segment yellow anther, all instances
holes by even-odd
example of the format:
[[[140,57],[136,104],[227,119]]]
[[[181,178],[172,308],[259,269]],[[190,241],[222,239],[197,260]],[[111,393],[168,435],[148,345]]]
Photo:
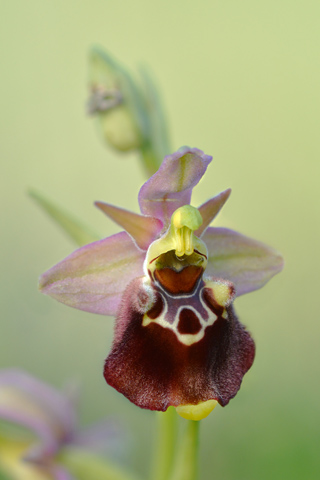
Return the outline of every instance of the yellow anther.
[[[185,205],[177,209],[173,214],[171,220],[171,234],[175,241],[175,248],[177,257],[181,257],[184,255],[191,255],[194,250],[194,238],[193,231],[197,230],[201,225],[203,221],[201,215],[197,209],[189,205]]]
[[[190,255],[192,254],[194,249],[193,246],[193,237],[192,239],[193,232],[187,227],[183,227],[178,229],[177,229],[175,233],[176,249],[176,254],[179,258],[180,257],[184,255]]]
[[[216,406],[218,402],[215,400],[207,400],[209,401],[202,402],[196,405],[190,405],[192,404],[185,405],[181,405],[176,408],[177,413],[182,417],[186,419],[197,421],[201,420],[207,417]]]
[[[199,264],[199,259],[201,256],[201,267],[205,270],[207,263],[207,256],[208,254],[206,246],[202,240],[193,234],[202,224],[202,217],[198,210],[190,205],[186,205],[179,208],[172,214],[170,226],[166,233],[160,238],[154,241],[150,246],[146,256],[145,267],[146,274],[153,271],[157,268],[155,260],[167,252],[172,251],[175,253],[175,258],[179,264],[186,266],[193,264]],[[164,259],[156,261],[163,263],[161,268],[172,266],[163,264]]]

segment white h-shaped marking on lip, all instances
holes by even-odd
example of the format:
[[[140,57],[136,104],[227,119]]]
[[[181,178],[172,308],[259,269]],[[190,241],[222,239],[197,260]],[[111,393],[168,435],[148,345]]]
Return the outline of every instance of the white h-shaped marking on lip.
[[[146,313],[143,317],[142,326],[146,327],[147,326],[152,323],[155,323],[174,332],[179,342],[187,346],[189,346],[200,341],[204,336],[206,327],[213,325],[217,318],[218,318],[216,314],[212,312],[210,308],[206,305],[202,298],[201,292],[199,292],[199,298],[202,305],[208,314],[208,320],[204,320],[201,314],[191,305],[185,304],[179,306],[175,315],[175,318],[172,324],[168,322],[165,318],[168,311],[168,304],[166,299],[163,294],[159,292],[164,305],[164,309],[158,317],[154,319],[149,318]],[[181,334],[178,330],[179,318],[180,314],[183,309],[188,309],[192,311],[196,316],[200,322],[201,328],[199,332],[195,334]],[[185,298],[185,296],[182,296],[178,298]]]

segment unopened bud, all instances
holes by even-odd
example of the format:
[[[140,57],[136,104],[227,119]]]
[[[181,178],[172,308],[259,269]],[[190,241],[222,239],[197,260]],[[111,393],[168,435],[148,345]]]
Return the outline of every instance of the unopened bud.
[[[109,144],[116,149],[122,151],[130,151],[139,148],[143,145],[145,137],[145,118],[143,101],[140,93],[136,85],[130,75],[108,55],[103,51],[99,49],[93,49],[90,55],[89,62],[89,81],[90,95],[87,107],[88,113],[97,117],[98,125],[104,139]]]

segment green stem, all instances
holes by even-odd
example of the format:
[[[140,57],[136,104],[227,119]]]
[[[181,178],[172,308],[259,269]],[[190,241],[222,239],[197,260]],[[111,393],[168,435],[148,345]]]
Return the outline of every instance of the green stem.
[[[185,432],[180,442],[177,453],[175,465],[171,476],[169,480],[196,480],[198,471],[198,444],[199,426],[199,422],[197,421],[188,420],[188,424]]]
[[[152,470],[151,468],[150,480],[167,480],[172,469],[174,457],[177,434],[177,416],[174,408],[170,406],[166,412],[157,412],[157,435],[154,452]]]
[[[158,155],[157,155],[152,147],[152,145],[148,142],[142,146],[140,152],[141,152],[142,160],[143,165],[148,178],[154,174],[159,168],[163,159],[158,157]]]

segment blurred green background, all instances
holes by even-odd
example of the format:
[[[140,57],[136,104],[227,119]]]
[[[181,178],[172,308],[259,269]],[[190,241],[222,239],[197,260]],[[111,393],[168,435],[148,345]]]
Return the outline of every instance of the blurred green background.
[[[112,339],[113,320],[70,309],[36,292],[38,275],[69,254],[75,247],[26,194],[28,187],[34,187],[67,208],[106,237],[119,230],[93,206],[93,201],[102,200],[138,211],[137,193],[145,178],[136,155],[121,156],[102,145],[91,119],[85,116],[88,49],[94,44],[99,44],[130,68],[138,70],[139,65],[149,65],[163,94],[171,128],[173,149],[188,144],[214,156],[208,173],[194,193],[193,204],[197,205],[224,188],[232,187],[233,193],[216,224],[227,226],[272,245],[284,254],[286,269],[263,289],[236,300],[236,307],[240,317],[252,332],[257,344],[257,358],[238,395],[225,409],[218,407],[201,425],[201,479],[246,480],[319,479],[319,408],[319,319],[317,314],[319,289],[319,207],[320,5],[318,0],[271,0],[267,2],[250,0],[150,1],[145,0],[123,1],[2,0],[0,18],[1,77],[1,251],[1,318],[0,367],[13,366],[22,367],[58,387],[71,378],[77,378],[82,384],[81,420],[83,424],[108,416],[119,417],[131,432],[131,459],[137,472],[145,472],[150,455],[150,440],[153,436],[154,414],[140,410],[106,385],[102,376],[102,366]]]

